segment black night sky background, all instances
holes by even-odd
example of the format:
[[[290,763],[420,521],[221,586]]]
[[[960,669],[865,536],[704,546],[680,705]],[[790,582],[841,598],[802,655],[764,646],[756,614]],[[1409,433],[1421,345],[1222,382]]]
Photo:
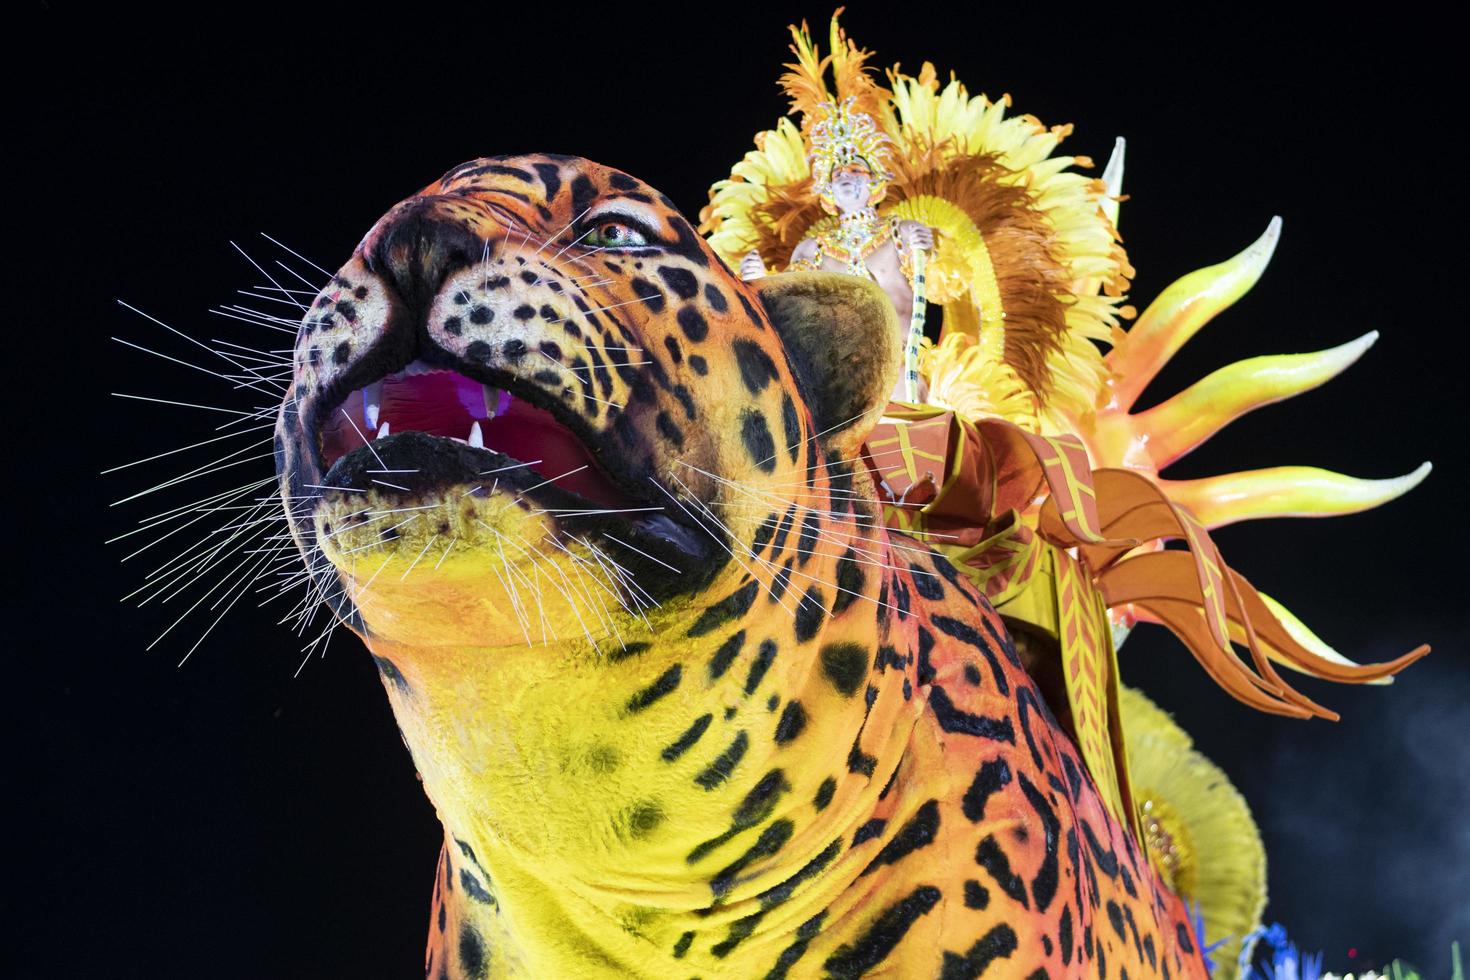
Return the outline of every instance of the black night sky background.
[[[694,217],[715,182],[786,109],[774,82],[788,56],[786,24],[805,17],[825,35],[828,6],[530,7],[513,16],[496,4],[343,11],[316,22],[297,9],[210,12],[207,20],[105,21],[61,3],[39,6],[12,24],[11,43],[49,67],[8,85],[13,175],[6,223],[13,246],[8,489],[22,551],[4,563],[11,713],[7,801],[23,818],[9,833],[14,976],[398,977],[420,975],[439,833],[368,657],[346,632],[296,674],[301,644],[266,610],[241,601],[181,669],[177,663],[212,617],[188,620],[149,653],[144,649],[182,610],[119,604],[147,570],[103,542],[186,496],[109,508],[108,503],[182,471],[166,460],[103,478],[99,470],[209,437],[218,418],[108,397],[114,391],[214,404],[242,404],[218,382],[111,342],[112,335],[182,358],[189,345],[116,304],[119,298],[196,337],[276,340],[206,313],[259,279],[228,244],[278,258],[261,232],[334,269],[383,210],[456,164],[480,155],[541,150],[585,155],[648,180]],[[1324,521],[1288,520],[1225,528],[1216,535],[1227,560],[1351,658],[1376,662],[1428,641],[1436,650],[1389,687],[1347,688],[1303,679],[1302,690],[1343,714],[1339,724],[1264,717],[1228,699],[1165,631],[1143,627],[1119,651],[1123,676],[1173,713],[1249,799],[1271,862],[1268,915],[1340,973],[1407,957],[1436,977],[1447,976],[1451,939],[1470,940],[1470,667],[1465,592],[1465,220],[1463,64],[1448,27],[1406,7],[1373,24],[1178,9],[1163,21],[1117,9],[861,3],[844,14],[844,26],[884,64],[916,71],[924,60],[1048,123],[1077,124],[1064,149],[1105,163],[1115,135],[1130,141],[1121,228],[1137,276],[1131,296],[1140,308],[1179,276],[1237,253],[1281,213],[1285,235],[1260,284],[1189,343],[1144,396],[1152,404],[1236,358],[1329,348],[1376,328],[1383,336],[1358,365],[1320,390],[1244,418],[1168,473],[1183,477],[1293,463],[1386,478],[1433,459],[1435,473],[1410,496],[1370,513]],[[209,483],[217,491],[270,471],[263,459]]]

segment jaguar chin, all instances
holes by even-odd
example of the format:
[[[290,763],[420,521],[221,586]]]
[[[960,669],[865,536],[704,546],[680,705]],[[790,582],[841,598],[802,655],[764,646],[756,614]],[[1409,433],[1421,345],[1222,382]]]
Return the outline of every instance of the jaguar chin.
[[[295,342],[292,382],[276,422],[276,462],[293,534],[320,595],[367,644],[446,838],[434,886],[426,966],[430,977],[760,976],[1069,976],[1080,970],[1204,977],[1185,909],[1101,802],[1073,743],[1052,716],[993,609],[951,566],[922,543],[886,529],[858,448],[883,411],[900,369],[892,304],[873,282],[831,273],[791,273],[742,284],[663,195],[627,174],[577,158],[535,155],[481,159],[456,168],[386,214],[309,308]]]

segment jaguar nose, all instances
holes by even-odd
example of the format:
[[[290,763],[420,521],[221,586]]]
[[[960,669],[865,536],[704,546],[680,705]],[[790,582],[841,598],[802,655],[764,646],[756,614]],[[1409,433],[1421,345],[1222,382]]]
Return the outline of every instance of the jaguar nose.
[[[416,200],[413,205],[390,216],[371,235],[365,251],[368,265],[392,287],[404,303],[417,310],[426,310],[447,276],[482,259],[486,243],[458,219],[442,214],[437,198]]]

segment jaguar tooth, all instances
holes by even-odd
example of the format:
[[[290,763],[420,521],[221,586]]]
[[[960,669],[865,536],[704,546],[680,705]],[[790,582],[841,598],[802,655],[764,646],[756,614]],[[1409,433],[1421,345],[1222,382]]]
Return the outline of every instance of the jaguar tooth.
[[[491,386],[482,384],[482,396],[487,418],[492,418],[496,416],[500,397],[500,392]]]
[[[369,430],[375,430],[378,426],[382,396],[382,382],[378,381],[366,386],[363,390],[364,419]]]
[[[478,421],[474,421],[469,432],[468,439],[468,445],[475,448],[484,448],[484,442],[481,427]]]
[[[382,439],[390,435],[390,424],[385,420],[377,432],[376,439]]]

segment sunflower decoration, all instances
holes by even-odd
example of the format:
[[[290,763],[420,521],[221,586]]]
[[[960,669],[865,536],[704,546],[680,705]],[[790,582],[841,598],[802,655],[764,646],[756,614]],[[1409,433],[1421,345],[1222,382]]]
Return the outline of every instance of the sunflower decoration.
[[[1192,739],[1170,716],[1137,690],[1121,687],[1120,700],[1134,799],[1152,862],[1165,884],[1192,906],[1197,905],[1206,930],[1202,939],[1211,944],[1215,980],[1235,980],[1242,944],[1259,925],[1266,900],[1266,861],[1263,844],[1245,800],[1219,768],[1193,748]]]
[[[780,80],[792,113],[755,138],[756,147],[714,187],[700,220],[712,246],[732,265],[753,248],[769,268],[784,270],[797,243],[837,221],[823,206],[822,184],[843,161],[808,148],[853,145],[874,177],[873,196],[883,217],[917,220],[937,230],[936,246],[926,261],[927,299],[944,310],[940,342],[926,346],[919,362],[929,388],[928,403],[961,411],[968,417],[1001,417],[1037,432],[1068,432],[1095,410],[1106,379],[1101,347],[1132,312],[1121,300],[1132,273],[1111,220],[1116,206],[1106,182],[1068,169],[1092,164],[1087,158],[1052,155],[1071,127],[1047,127],[1031,116],[1008,114],[1010,100],[973,96],[954,78],[941,88],[933,64],[925,63],[916,78],[891,68],[882,86],[868,66],[871,53],[849,40],[834,14],[828,54],[822,56],[805,23],[792,29],[794,61]],[[831,139],[834,125],[855,130]]]

